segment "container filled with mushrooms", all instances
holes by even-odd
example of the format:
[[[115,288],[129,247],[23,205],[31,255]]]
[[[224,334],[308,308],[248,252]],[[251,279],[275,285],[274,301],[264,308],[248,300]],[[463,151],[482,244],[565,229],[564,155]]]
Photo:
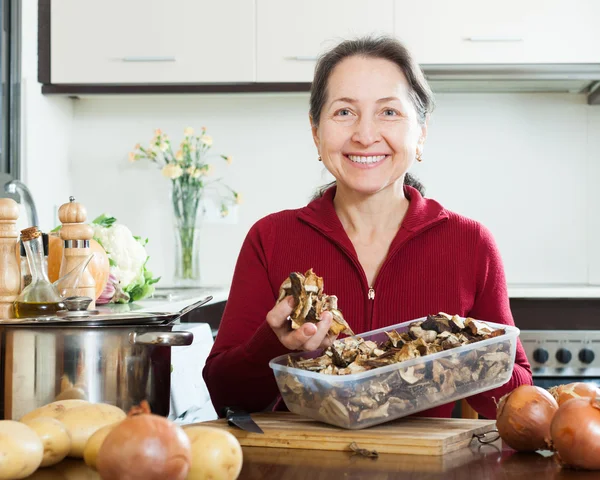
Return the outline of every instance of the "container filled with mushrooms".
[[[340,330],[349,335],[336,340],[330,348],[313,352],[299,352],[277,357],[270,362],[282,397],[290,411],[333,425],[349,429],[361,429],[386,422],[495,388],[507,382],[512,374],[519,331],[516,327],[440,313],[357,335],[352,333],[337,306],[337,300],[334,296],[336,320]],[[323,294],[322,282],[310,278],[314,273],[310,270],[303,275],[295,273],[282,286],[279,301],[292,294],[298,303],[312,302],[312,309],[326,309],[333,299]],[[310,308],[296,308],[291,319],[295,324],[310,320]]]
[[[270,362],[282,397],[290,411],[330,424],[349,429],[361,429],[402,417],[495,388],[507,382],[512,374],[519,330],[515,327],[439,313],[435,315],[336,340],[330,348],[309,353],[303,352],[280,356]]]

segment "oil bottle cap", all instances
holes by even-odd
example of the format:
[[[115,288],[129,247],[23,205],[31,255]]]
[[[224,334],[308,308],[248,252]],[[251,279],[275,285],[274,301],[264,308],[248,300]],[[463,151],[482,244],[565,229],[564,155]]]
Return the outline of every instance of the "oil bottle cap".
[[[42,237],[44,256],[48,256],[48,234],[46,233],[42,233]],[[22,241],[21,240],[19,241],[20,245],[20,256],[22,257],[26,257],[26,253],[24,245]]]

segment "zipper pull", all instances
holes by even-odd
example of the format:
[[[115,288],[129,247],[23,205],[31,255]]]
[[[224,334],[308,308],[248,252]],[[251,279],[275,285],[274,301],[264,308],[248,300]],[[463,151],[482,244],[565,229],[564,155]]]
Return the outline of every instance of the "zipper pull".
[[[374,288],[370,287],[368,293],[368,299],[370,300],[374,300],[375,296],[375,292]]]

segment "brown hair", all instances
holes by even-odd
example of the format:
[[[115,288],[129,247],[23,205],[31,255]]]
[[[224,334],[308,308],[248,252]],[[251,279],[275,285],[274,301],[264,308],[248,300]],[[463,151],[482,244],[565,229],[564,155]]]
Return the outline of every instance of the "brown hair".
[[[405,46],[395,38],[384,36],[375,37],[369,36],[344,41],[318,58],[310,95],[310,114],[313,125],[318,127],[322,110],[328,95],[327,88],[329,79],[336,66],[343,60],[349,57],[356,56],[384,59],[396,64],[406,77],[409,87],[410,98],[414,105],[420,123],[424,123],[434,107],[434,101],[433,94],[419,66]],[[404,184],[412,186],[418,190],[424,195],[424,186],[410,173],[405,174]],[[326,189],[335,184],[333,182],[319,188],[314,197],[320,197]]]

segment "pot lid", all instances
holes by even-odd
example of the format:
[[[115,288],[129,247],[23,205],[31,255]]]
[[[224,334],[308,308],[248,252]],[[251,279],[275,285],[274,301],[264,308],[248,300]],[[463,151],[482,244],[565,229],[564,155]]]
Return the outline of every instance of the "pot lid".
[[[33,326],[37,327],[44,326],[79,327],[92,326],[96,327],[105,326],[109,327],[118,326],[136,325],[140,326],[149,325],[171,325],[176,323],[182,316],[212,300],[213,296],[208,296],[176,312],[123,312],[107,313],[96,310],[84,310],[64,311],[54,316],[27,318],[15,318],[0,320],[0,326]]]
[[[21,319],[15,318],[0,321],[0,326],[75,326],[99,326],[144,325],[173,324],[182,316],[178,313],[166,314],[162,313],[140,312],[117,313],[111,314],[99,314],[91,312],[87,315],[78,314],[76,315],[62,315]]]

